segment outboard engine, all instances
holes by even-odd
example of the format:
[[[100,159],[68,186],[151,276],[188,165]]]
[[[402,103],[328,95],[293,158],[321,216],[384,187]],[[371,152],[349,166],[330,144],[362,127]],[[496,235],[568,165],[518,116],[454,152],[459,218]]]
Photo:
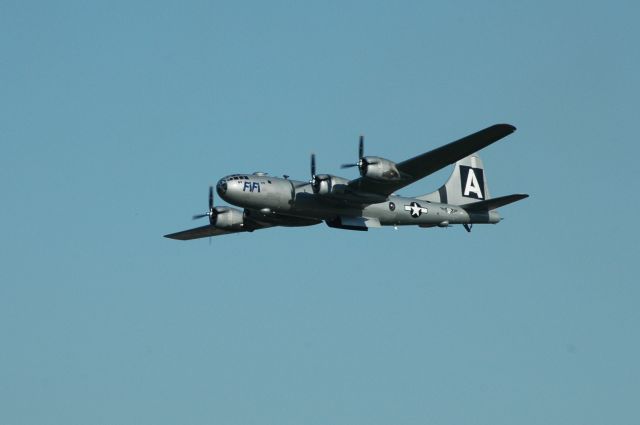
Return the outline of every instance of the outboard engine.
[[[364,156],[364,137],[360,135],[359,144],[359,158],[358,162],[349,164],[344,164],[340,167],[343,168],[358,167],[361,176],[376,180],[383,180],[387,181],[392,180],[399,180],[401,177],[395,163],[389,160],[383,158],[371,156]]]
[[[209,188],[209,195],[208,204],[209,208],[207,212],[203,214],[194,215],[193,220],[208,217],[211,225],[224,230],[241,230],[244,226],[243,211],[230,207],[214,207],[213,188],[211,185]]]

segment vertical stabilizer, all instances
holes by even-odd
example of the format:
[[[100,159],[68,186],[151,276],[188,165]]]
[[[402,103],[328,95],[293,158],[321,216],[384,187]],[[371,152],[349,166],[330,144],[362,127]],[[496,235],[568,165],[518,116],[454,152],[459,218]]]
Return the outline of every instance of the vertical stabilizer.
[[[453,172],[448,180],[438,191],[418,197],[418,199],[427,201],[444,203],[456,205],[465,205],[490,199],[490,195],[482,161],[476,152],[455,163]]]

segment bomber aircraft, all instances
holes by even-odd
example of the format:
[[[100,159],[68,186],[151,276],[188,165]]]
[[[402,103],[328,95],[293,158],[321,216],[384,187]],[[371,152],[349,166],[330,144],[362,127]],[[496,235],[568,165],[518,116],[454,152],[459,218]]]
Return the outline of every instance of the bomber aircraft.
[[[208,225],[166,235],[169,239],[186,240],[251,231],[277,226],[309,226],[324,222],[332,228],[364,231],[371,227],[414,225],[425,228],[450,226],[460,223],[470,233],[473,224],[496,224],[502,220],[496,209],[528,197],[525,193],[491,198],[489,192],[483,164],[476,152],[516,131],[510,124],[496,124],[451,143],[399,163],[378,156],[365,156],[363,136],[359,141],[359,157],[357,163],[343,164],[342,168],[358,167],[360,177],[351,180],[330,174],[316,174],[315,154],[311,154],[311,179],[307,181],[290,180],[286,175],[281,178],[258,172],[250,174],[234,174],[223,177],[217,182],[216,191],[221,198],[239,208],[214,205],[213,187],[209,187],[208,211],[192,218],[208,218]],[[415,197],[398,196],[395,192],[455,162],[454,169],[448,181],[435,192]]]

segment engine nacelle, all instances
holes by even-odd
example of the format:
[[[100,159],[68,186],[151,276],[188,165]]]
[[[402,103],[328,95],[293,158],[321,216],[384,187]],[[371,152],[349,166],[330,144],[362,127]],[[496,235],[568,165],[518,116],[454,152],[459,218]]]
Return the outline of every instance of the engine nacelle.
[[[244,224],[243,211],[234,208],[226,207],[220,207],[216,209],[217,213],[215,219],[214,226],[221,229],[226,230],[239,230],[243,228]]]
[[[378,157],[367,156],[362,158],[360,164],[359,168],[361,176],[377,180],[382,180],[389,181],[398,180],[401,178],[395,163],[386,159]]]
[[[321,174],[314,177],[313,190],[315,194],[326,195],[339,192],[348,184],[349,180],[339,177],[331,175],[325,174]]]

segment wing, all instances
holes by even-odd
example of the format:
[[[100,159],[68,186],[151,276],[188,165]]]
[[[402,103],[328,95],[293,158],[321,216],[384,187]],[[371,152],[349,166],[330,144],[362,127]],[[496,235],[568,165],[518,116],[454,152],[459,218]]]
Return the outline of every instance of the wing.
[[[365,176],[351,181],[348,186],[351,191],[362,193],[370,193],[387,196],[402,188],[439,170],[503,138],[516,130],[514,126],[507,124],[497,124],[438,148],[402,162],[395,165],[402,176],[399,180],[390,181],[374,180]]]
[[[234,233],[243,232],[246,230],[234,230],[236,231],[225,230],[209,225],[199,227],[195,228],[170,234],[164,235],[164,237],[172,239],[181,240],[190,240],[195,239],[229,234]]]
[[[179,240],[188,240],[244,232],[251,232],[255,230],[263,229],[278,226],[293,227],[314,225],[321,223],[321,220],[305,217],[300,217],[278,214],[270,214],[266,215],[256,210],[245,209],[244,228],[237,230],[226,230],[211,225],[207,225],[170,234],[164,235],[167,238]]]

